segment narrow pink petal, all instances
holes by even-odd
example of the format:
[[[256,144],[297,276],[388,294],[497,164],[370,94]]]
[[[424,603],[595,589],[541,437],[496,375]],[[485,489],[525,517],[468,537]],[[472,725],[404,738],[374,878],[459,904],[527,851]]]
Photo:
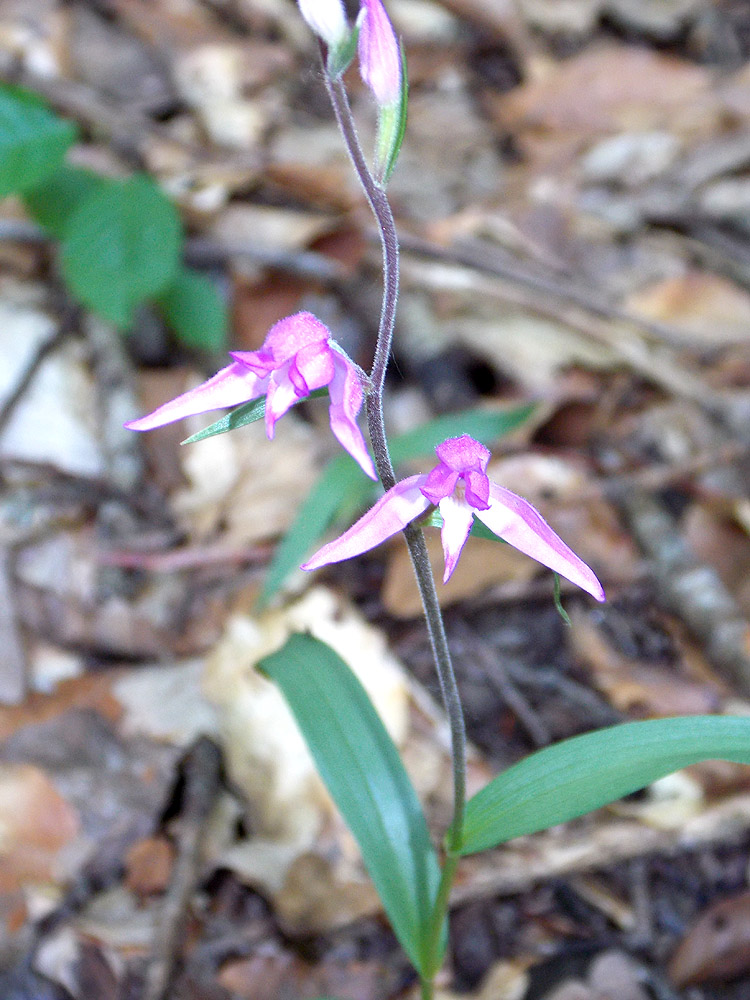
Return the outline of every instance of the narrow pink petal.
[[[363,393],[358,373],[345,356],[334,350],[332,354],[334,369],[334,375],[329,387],[330,404],[329,411],[331,430],[341,445],[355,460],[367,475],[374,480],[378,478],[364,439],[356,420],[363,401]]]
[[[325,545],[302,566],[303,570],[310,571],[329,564],[349,559],[375,547],[404,528],[407,524],[425,511],[430,505],[421,492],[420,487],[425,479],[424,475],[416,475],[402,480],[388,491],[371,509],[340,537]]]
[[[260,377],[238,362],[234,362],[216,374],[209,380],[164,404],[146,416],[127,422],[124,427],[132,430],[145,431],[171,423],[185,417],[210,411],[215,409],[235,406],[252,400],[262,395],[265,391],[267,379]]]
[[[445,564],[443,583],[447,582],[454,570],[461,552],[470,532],[473,520],[473,509],[465,501],[454,496],[447,496],[439,502],[439,509],[444,521],[441,531],[441,538],[444,552]]]
[[[605,601],[604,591],[594,572],[559,538],[534,507],[521,497],[498,485],[490,482],[490,507],[487,511],[475,510],[476,515],[495,534],[522,552],[556,572],[589,593],[598,601]]]
[[[299,399],[304,397],[307,393],[299,393],[289,377],[289,362],[271,375],[268,381],[265,416],[265,426],[268,439],[273,439],[277,420],[287,412]]]
[[[251,352],[243,351],[231,351],[230,355],[233,359],[246,367],[258,375],[262,377],[268,376],[277,367],[277,363],[269,352],[261,349],[261,350]]]

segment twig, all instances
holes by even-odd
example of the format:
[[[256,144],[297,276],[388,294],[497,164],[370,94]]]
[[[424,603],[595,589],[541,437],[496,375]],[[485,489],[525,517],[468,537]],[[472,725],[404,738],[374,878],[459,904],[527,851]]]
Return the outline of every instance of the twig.
[[[682,619],[693,634],[701,640],[712,663],[735,683],[743,695],[750,695],[750,627],[733,598],[713,568],[699,562],[679,534],[673,521],[656,499],[644,491],[638,490],[622,494],[619,502],[634,534],[643,549],[653,562],[657,594],[663,605]]]
[[[190,899],[200,874],[202,846],[207,820],[211,812],[220,781],[221,767],[220,751],[214,742],[202,736],[190,750],[184,761],[184,804],[177,840],[177,856],[170,885],[164,898],[142,1000],[166,1000],[179,951]]]
[[[32,382],[45,359],[62,344],[65,339],[76,329],[79,319],[78,310],[68,310],[53,334],[44,342],[37,349],[13,390],[0,407],[0,435],[5,430],[13,415],[15,409]]]
[[[459,649],[463,646],[463,659],[470,663],[477,663],[486,679],[515,714],[522,727],[537,747],[545,746],[552,741],[552,736],[546,725],[511,679],[501,658],[494,655],[486,643],[479,638],[466,624],[461,622],[454,628],[458,635]]]
[[[0,549],[0,704],[19,704],[24,698],[26,691],[26,666],[25,655],[16,617],[12,590],[11,571],[11,555],[3,545]]]

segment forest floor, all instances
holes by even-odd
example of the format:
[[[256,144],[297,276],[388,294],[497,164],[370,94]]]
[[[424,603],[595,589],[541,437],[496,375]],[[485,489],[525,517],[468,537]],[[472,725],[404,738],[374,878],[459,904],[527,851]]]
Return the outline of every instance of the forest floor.
[[[0,988],[2,1000],[307,1000],[390,1000],[416,996],[414,975],[385,922],[351,839],[304,758],[276,693],[251,667],[291,630],[313,628],[365,663],[374,698],[396,707],[399,743],[437,839],[449,818],[450,774],[437,683],[402,540],[316,575],[284,574],[264,611],[257,604],[275,554],[334,450],[322,401],[294,408],[268,443],[259,425],[178,448],[203,418],[138,436],[121,425],[214,373],[225,361],[178,348],[156,313],[144,308],[128,336],[72,303],[60,279],[57,249],[11,197],[0,202]],[[471,788],[539,746],[624,719],[750,710],[750,14],[744,0],[393,0],[388,6],[407,51],[411,90],[406,141],[389,190],[402,242],[402,290],[386,405],[394,434],[451,413],[534,407],[519,427],[493,444],[492,478],[529,498],[604,582],[606,605],[563,587],[570,626],[556,612],[550,575],[507,546],[470,539],[452,581],[440,591],[472,741]],[[231,310],[230,348],[257,350],[272,322],[301,308],[316,312],[360,365],[369,368],[380,307],[379,245],[327,105],[314,43],[292,0],[6,0],[0,7],[1,80],[37,91],[81,132],[68,160],[115,177],[146,170],[178,204],[187,235],[185,259],[214,281]],[[452,944],[441,989],[480,1000],[748,1000],[750,987],[750,770],[718,762],[688,769],[593,815],[464,861],[452,905]],[[355,70],[346,79],[367,145],[374,111]],[[436,532],[429,542],[438,568],[443,558]]]

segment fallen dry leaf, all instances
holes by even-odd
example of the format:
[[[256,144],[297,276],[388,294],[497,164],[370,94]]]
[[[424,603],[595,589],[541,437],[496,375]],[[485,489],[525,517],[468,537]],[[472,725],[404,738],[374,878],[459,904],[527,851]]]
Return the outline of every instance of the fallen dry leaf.
[[[75,810],[61,795],[43,771],[35,766],[24,764],[0,765],[0,892],[4,893],[30,883],[46,882],[56,874],[56,863],[63,848],[77,837],[79,832],[79,819]]]
[[[727,981],[746,973],[750,967],[750,891],[715,903],[702,913],[690,929],[672,957],[668,969],[671,979],[680,987],[711,981]]]

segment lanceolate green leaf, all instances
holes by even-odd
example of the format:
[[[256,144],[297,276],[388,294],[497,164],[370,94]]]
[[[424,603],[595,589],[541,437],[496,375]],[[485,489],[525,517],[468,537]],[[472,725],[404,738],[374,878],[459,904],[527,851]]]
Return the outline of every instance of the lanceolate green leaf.
[[[159,294],[169,286],[177,274],[182,240],[181,222],[174,206],[151,179],[141,174],[124,180],[110,180],[87,196],[67,220],[61,255],[62,268],[69,287],[82,302],[122,329],[126,329],[131,325],[135,308],[142,302]]]
[[[183,441],[183,445],[191,444],[207,438],[232,431],[259,420],[265,416],[266,401],[264,396],[250,402],[237,407],[204,429],[195,433]],[[320,389],[312,392],[309,398],[315,398],[329,394],[327,389]]]
[[[690,716],[629,723],[578,736],[538,751],[502,773],[468,802],[460,854],[466,855],[492,847],[518,836],[535,832],[584,814],[631,793],[671,772],[703,760],[718,759],[750,764],[750,718],[719,716]]]
[[[418,971],[425,970],[430,915],[436,898],[440,874],[439,867],[421,807],[395,747],[360,682],[345,663],[330,647],[309,635],[293,635],[280,651],[262,660],[258,667],[280,686],[313,755],[322,778],[357,841],[365,863],[401,945]]]
[[[0,197],[30,189],[55,172],[60,165],[66,152],[75,140],[77,133],[76,125],[55,115],[37,95],[18,87],[2,86],[0,90]]]

